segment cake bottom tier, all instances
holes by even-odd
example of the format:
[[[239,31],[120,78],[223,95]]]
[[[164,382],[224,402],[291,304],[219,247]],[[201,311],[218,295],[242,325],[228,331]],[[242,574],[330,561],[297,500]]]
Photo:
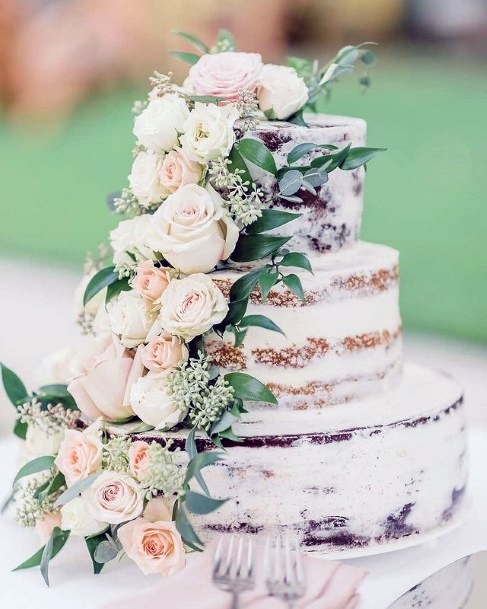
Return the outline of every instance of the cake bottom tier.
[[[413,365],[407,365],[400,385],[385,395],[317,411],[281,411],[249,413],[236,431],[243,437],[243,443],[228,445],[224,461],[205,469],[205,477],[212,495],[230,498],[217,512],[195,518],[195,524],[202,537],[207,540],[217,533],[232,532],[273,535],[297,531],[308,549],[324,553],[379,546],[407,538],[410,544],[440,529],[453,519],[462,506],[467,481],[465,417],[461,390],[453,380],[443,374]],[[201,439],[199,448],[207,451],[211,447]]]

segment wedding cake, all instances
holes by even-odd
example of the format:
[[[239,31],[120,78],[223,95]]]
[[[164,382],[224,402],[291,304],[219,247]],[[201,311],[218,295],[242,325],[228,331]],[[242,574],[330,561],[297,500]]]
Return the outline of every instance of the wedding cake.
[[[49,562],[73,536],[83,537],[96,573],[123,552],[145,572],[169,576],[184,567],[186,550],[203,550],[204,542],[219,532],[271,535],[297,532],[308,549],[324,553],[350,551],[361,553],[418,542],[444,530],[460,516],[466,485],[466,431],[461,391],[453,380],[439,372],[403,363],[399,306],[398,254],[393,248],[359,241],[366,166],[384,149],[367,147],[364,120],[316,113],[317,102],[327,96],[342,75],[375,62],[369,43],[344,47],[327,65],[291,56],[285,65],[264,64],[259,53],[237,53],[232,36],[223,30],[212,48],[191,34],[181,33],[200,53],[176,52],[175,56],[192,65],[182,87],[173,83],[171,74],[154,73],[148,98],[136,104],[133,132],[136,139],[128,187],[108,199],[111,209],[122,217],[99,257],[89,259],[78,293],[79,322],[87,340],[80,346],[46,358],[40,387],[32,392],[7,366],[1,366],[5,390],[18,414],[14,432],[23,442],[23,465],[15,477],[12,496],[19,524],[37,529],[44,546],[17,569],[39,566],[47,584]],[[366,88],[370,79],[363,73],[359,82]]]

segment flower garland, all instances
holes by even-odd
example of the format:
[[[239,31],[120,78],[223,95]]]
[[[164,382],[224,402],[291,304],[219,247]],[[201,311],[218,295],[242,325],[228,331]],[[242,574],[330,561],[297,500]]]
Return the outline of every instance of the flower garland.
[[[197,453],[195,434],[204,434],[218,447],[227,440],[238,441],[231,425],[243,415],[245,401],[278,402],[268,387],[246,373],[218,371],[205,351],[206,335],[233,333],[237,348],[253,326],[281,333],[280,327],[264,315],[245,315],[251,291],[259,288],[264,301],[272,288],[280,283],[305,300],[299,275],[287,272],[288,267],[312,271],[306,255],[283,248],[291,237],[268,233],[296,219],[300,215],[268,208],[265,195],[253,177],[255,168],[275,176],[278,197],[300,203],[299,190],[315,192],[335,169],[351,170],[367,163],[380,149],[301,144],[289,152],[286,166],[278,167],[271,151],[251,133],[261,119],[284,120],[306,126],[303,108],[313,109],[319,92],[327,94],[339,75],[351,70],[355,61],[372,64],[374,54],[362,47],[345,47],[327,67],[290,57],[288,66],[264,65],[259,54],[237,52],[231,34],[222,31],[212,49],[188,33],[179,33],[203,54],[173,53],[192,65],[183,87],[173,84],[171,74],[154,73],[147,99],[136,103],[133,132],[137,141],[128,186],[108,200],[114,211],[124,217],[110,235],[110,253],[102,252],[100,261],[91,261],[78,291],[81,328],[92,335],[80,350],[64,352],[51,360],[47,383],[32,393],[9,368],[1,366],[5,389],[17,412],[16,435],[25,441],[25,463],[14,480],[13,493],[19,524],[37,528],[45,545],[17,569],[39,566],[47,584],[49,563],[72,535],[84,537],[96,573],[123,551],[146,573],[173,574],[185,564],[185,548],[200,550],[203,544],[190,524],[189,513],[206,514],[225,502],[211,497],[201,471],[221,459],[219,451]],[[228,300],[208,273],[241,262],[256,262],[255,266],[232,285]],[[185,450],[180,450],[163,432],[187,429]],[[136,438],[137,431],[162,431],[150,442]]]

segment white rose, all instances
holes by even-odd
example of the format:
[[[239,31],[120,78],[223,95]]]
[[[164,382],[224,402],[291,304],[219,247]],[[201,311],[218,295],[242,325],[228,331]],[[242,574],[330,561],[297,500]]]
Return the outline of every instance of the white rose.
[[[228,304],[223,294],[213,281],[207,275],[198,273],[179,280],[173,279],[161,297],[161,312],[157,321],[165,331],[178,336],[188,341],[208,331],[212,326],[221,322],[228,312]]]
[[[139,142],[150,150],[159,151],[170,151],[178,146],[178,135],[183,132],[183,125],[189,114],[189,110],[185,100],[177,94],[167,94],[162,97],[158,97],[152,100],[144,110],[135,120],[133,131]]]
[[[66,348],[57,351],[49,355],[43,359],[40,367],[36,372],[36,380],[39,385],[60,384],[67,385],[73,375],[72,364],[77,352],[75,348]]]
[[[166,389],[166,382],[169,372],[155,373],[149,372],[146,376],[141,378],[132,386],[131,393],[131,406],[137,416],[144,422],[154,427],[159,430],[166,430],[173,427],[184,419],[188,410],[181,410],[168,393]]]
[[[108,527],[108,523],[95,519],[92,514],[89,505],[87,501],[82,495],[73,499],[69,502],[61,507],[61,517],[62,519],[61,526],[63,530],[69,530],[72,535],[85,537],[99,534]]]
[[[125,347],[130,348],[135,347],[142,343],[146,340],[148,333],[156,318],[156,314],[149,308],[145,299],[134,291],[122,291],[115,300],[114,298],[108,305],[108,314],[112,332],[120,337],[120,341]]]
[[[89,506],[92,515],[96,520],[110,524],[119,524],[135,518],[141,514],[143,509],[144,492],[136,481],[132,477],[127,474],[105,471],[96,479],[84,494]]]
[[[83,305],[83,299],[86,287],[97,271],[93,270],[82,277],[75,291],[75,305],[77,314],[81,314],[83,313],[91,317],[95,317],[100,308],[104,306],[106,293],[107,289],[100,290],[86,305]]]
[[[182,149],[189,159],[202,162],[214,160],[222,156],[227,157],[235,141],[234,123],[239,117],[239,113],[234,105],[219,106],[215,104],[205,104],[197,102],[184,124],[184,133],[180,138]]]
[[[140,151],[133,162],[131,173],[128,178],[132,190],[137,199],[144,207],[148,207],[153,203],[161,202],[169,194],[169,190],[163,186],[162,181],[163,175],[162,171],[164,159],[163,155],[149,151]]]
[[[304,106],[308,99],[309,92],[304,80],[298,76],[295,69],[290,67],[270,64],[268,64],[263,67],[260,77],[260,83],[257,94],[259,103],[261,110],[269,114],[272,119],[284,120],[291,116]]]
[[[27,460],[31,460],[40,456],[55,455],[58,453],[61,443],[64,437],[64,428],[49,434],[46,431],[35,425],[30,424],[27,429],[25,441],[25,455]]]
[[[239,234],[239,229],[223,206],[223,199],[209,184],[206,189],[195,184],[189,184],[170,195],[164,203],[152,216],[152,229],[148,244],[154,251],[160,252],[171,265],[186,274],[211,271],[219,261],[227,259],[235,248]]]
[[[116,267],[122,266],[135,267],[138,262],[154,259],[154,254],[150,248],[146,246],[148,232],[151,226],[151,218],[149,214],[143,214],[130,219],[121,221],[116,228],[110,232],[110,241],[114,254],[113,260]]]

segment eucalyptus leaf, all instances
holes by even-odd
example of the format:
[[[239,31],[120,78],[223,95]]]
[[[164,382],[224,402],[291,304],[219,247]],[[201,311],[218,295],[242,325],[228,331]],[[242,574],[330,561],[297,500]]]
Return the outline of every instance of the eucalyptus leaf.
[[[265,232],[286,224],[300,217],[301,214],[294,213],[273,209],[264,209],[262,212],[262,216],[246,228],[248,234],[255,234]]]
[[[41,566],[42,557],[44,552],[45,546],[42,546],[35,554],[15,568],[14,571],[15,571]],[[61,550],[64,546],[69,536],[70,532],[68,531],[61,531],[59,528],[60,533],[54,536],[51,554],[51,559],[55,557]]]
[[[336,150],[337,148],[336,146],[329,144],[302,143],[293,148],[287,155],[287,163],[292,164],[299,160],[305,155],[310,152],[317,149]]]
[[[313,273],[310,261],[304,254],[297,252],[291,252],[287,253],[279,263],[279,266],[293,267],[305,269],[311,273]]]
[[[279,182],[279,191],[281,195],[288,196],[295,194],[301,187],[303,182],[303,176],[300,170],[289,170],[291,171],[286,172]]]
[[[235,443],[239,443],[243,442],[243,439],[238,436],[234,433],[232,428],[231,427],[219,432],[219,433],[217,437],[221,440],[221,439],[225,439]]]
[[[193,53],[180,51],[171,51],[170,54],[173,57],[191,65],[195,64],[199,61],[200,57],[199,55]]]
[[[272,331],[277,332],[285,336],[285,334],[282,329],[269,318],[267,316],[261,315],[255,314],[257,315],[249,315],[242,318],[238,324],[242,327],[250,327],[248,326],[260,327]]]
[[[274,158],[272,154],[261,140],[250,138],[243,138],[238,144],[238,150],[245,159],[264,170],[274,175],[277,171],[277,167]]]
[[[309,184],[313,187],[316,188],[320,187],[328,181],[328,172],[324,169],[312,168],[304,174],[304,182]]]
[[[185,443],[185,450],[191,460],[196,457],[198,453],[195,439],[196,433],[196,427],[193,427],[188,434]]]
[[[365,65],[370,66],[374,65],[376,62],[376,54],[372,51],[367,49],[362,51],[360,57],[360,59]]]
[[[35,496],[38,496],[41,502],[51,494],[59,490],[66,483],[64,475],[59,471],[54,477],[54,478],[46,483],[46,487],[41,490],[39,488]]]
[[[283,283],[295,294],[304,302],[306,302],[304,291],[300,279],[297,275],[293,274],[289,274],[283,278]]]
[[[207,104],[212,103],[217,104],[225,100],[225,98],[216,96],[208,95],[186,95],[186,100],[196,102]]]
[[[295,69],[299,76],[304,77],[302,78],[308,77],[312,74],[313,68],[313,61],[305,58],[301,58],[293,56],[287,56],[287,65]]]
[[[96,561],[95,554],[98,546],[106,540],[106,535],[102,533],[95,536],[85,538],[85,542],[92,561],[93,569],[94,574],[98,574],[103,570],[104,563]]]
[[[85,306],[95,295],[106,287],[119,280],[118,272],[115,271],[114,266],[110,266],[102,269],[95,274],[90,280],[86,287],[83,299],[83,306]]]
[[[0,362],[2,379],[5,391],[12,404],[16,407],[29,398],[28,393],[24,384],[18,376],[10,369]]]
[[[225,380],[231,385],[234,390],[234,396],[245,401],[256,401],[277,404],[277,399],[269,389],[262,383],[251,375],[240,372],[231,372],[224,375]]]
[[[289,236],[282,237],[263,234],[257,234],[255,235],[241,235],[238,240],[234,251],[231,256],[231,259],[236,262],[247,262],[261,259],[267,257],[275,252],[293,237]]]
[[[55,508],[57,508],[68,503],[77,497],[83,492],[88,489],[101,474],[101,472],[98,472],[91,475],[86,478],[79,481],[71,486],[58,497],[53,506]]]
[[[171,34],[172,33],[188,41],[200,51],[205,54],[210,52],[209,47],[202,41],[198,38],[192,34],[187,32],[176,30],[171,30]]]
[[[200,453],[189,462],[185,477],[184,483],[188,484],[194,477],[205,494],[209,497],[210,492],[206,483],[201,473],[202,469],[208,466],[216,463],[222,459],[219,453],[211,452],[204,453]]]
[[[202,515],[210,513],[222,506],[228,499],[215,499],[189,490],[185,495],[185,499],[184,504],[191,513]]]
[[[25,464],[18,472],[13,481],[14,486],[18,480],[24,477],[47,470],[52,469],[54,466],[55,456],[42,456],[34,459]]]
[[[119,555],[120,549],[114,541],[104,538],[106,539],[98,543],[94,551],[93,558],[96,562],[102,565],[113,560]]]

